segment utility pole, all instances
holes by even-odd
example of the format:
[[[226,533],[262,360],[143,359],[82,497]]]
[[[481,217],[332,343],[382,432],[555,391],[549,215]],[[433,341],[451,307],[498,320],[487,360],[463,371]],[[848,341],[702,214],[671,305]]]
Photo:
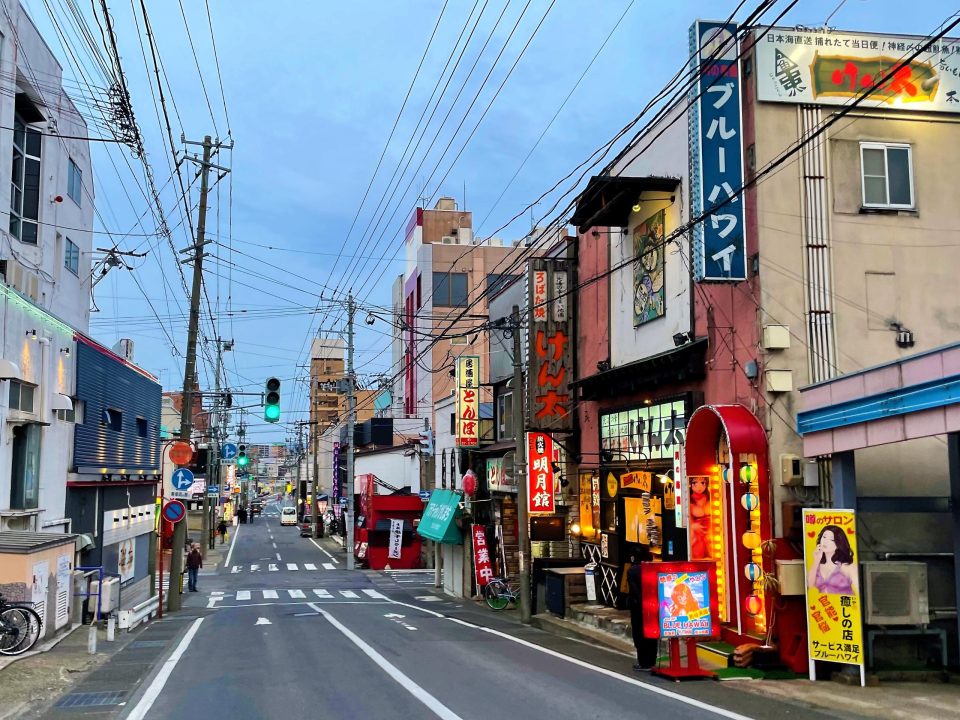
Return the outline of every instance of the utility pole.
[[[212,149],[221,147],[219,140],[215,144],[208,134],[201,143],[191,141],[187,144],[201,145],[203,149],[203,161],[187,157],[200,164],[201,183],[195,244],[181,252],[185,254],[192,251],[195,255],[182,263],[193,262],[192,286],[185,365],[181,416],[180,441],[190,442],[192,431],[192,415],[193,395],[196,384],[196,366],[202,280],[202,262],[205,254],[203,249],[206,244],[205,231],[209,185],[209,172],[212,166],[226,173],[228,169],[211,164]],[[182,603],[179,579],[183,571],[184,549],[187,531],[187,521],[176,522],[172,543],[170,575],[170,589],[168,595],[168,611],[180,610]]]
[[[436,490],[436,479],[434,445],[432,439],[429,416],[424,421],[424,429],[429,444],[425,452],[421,452],[421,465],[423,478],[421,482],[421,489]],[[432,540],[434,547],[434,588],[442,588],[442,560],[441,543]]]
[[[523,359],[521,355],[521,337],[522,327],[519,306],[515,304],[512,309],[511,324],[513,336],[513,425],[516,442],[514,461],[514,475],[518,490],[518,520],[520,603],[520,618],[522,623],[527,624],[531,622],[531,603],[529,563],[529,535],[527,497],[526,458],[526,437],[524,419],[525,397],[523,379]]]
[[[308,416],[311,420],[309,431],[311,448],[313,457],[312,468],[312,474],[313,478],[312,485],[313,490],[312,497],[312,509],[313,533],[315,538],[321,538],[319,512],[319,470],[318,447],[319,422],[318,413],[315,414],[313,399],[312,398],[314,390],[311,386],[311,390],[308,394],[311,404],[310,412]]]
[[[354,320],[355,308],[352,291],[348,295],[347,330],[347,400],[348,408],[347,431],[348,444],[347,459],[347,484],[346,495],[348,503],[346,516],[347,530],[346,536],[347,570],[355,570],[354,543],[354,455],[355,449],[354,445],[355,407],[354,384]]]

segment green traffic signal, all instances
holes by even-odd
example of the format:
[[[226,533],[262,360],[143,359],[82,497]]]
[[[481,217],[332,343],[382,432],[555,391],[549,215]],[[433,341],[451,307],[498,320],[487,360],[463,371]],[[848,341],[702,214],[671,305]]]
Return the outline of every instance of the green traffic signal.
[[[236,461],[237,466],[242,468],[248,464],[249,460],[245,452],[246,448],[245,444],[238,445],[238,453]]]
[[[280,409],[278,405],[267,405],[264,412],[264,416],[267,421],[277,421],[280,416]]]
[[[264,398],[264,420],[271,423],[277,422],[280,417],[280,395],[279,391],[281,383],[278,378],[272,377],[266,380]]]

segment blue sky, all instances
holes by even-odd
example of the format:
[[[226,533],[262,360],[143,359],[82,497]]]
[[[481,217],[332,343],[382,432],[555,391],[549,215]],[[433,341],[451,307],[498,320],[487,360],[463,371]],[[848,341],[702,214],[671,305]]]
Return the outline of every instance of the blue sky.
[[[217,74],[204,0],[182,0],[186,24],[178,0],[146,3],[167,78],[174,139],[228,135],[236,145],[216,158],[233,172],[213,189],[207,229],[220,244],[211,246],[204,276],[217,323],[205,322],[205,334],[235,340],[235,350],[225,355],[230,385],[259,393],[266,376],[283,378],[283,425],[266,426],[253,409],[250,439],[260,442],[284,440],[291,421],[304,418],[304,345],[310,330],[342,331],[342,314],[325,301],[315,315],[321,284],[343,291],[351,286],[365,304],[389,306],[391,281],[401,271],[402,229],[419,196],[452,195],[474,212],[475,233],[514,240],[530,230],[530,214],[499,228],[623,127],[681,66],[687,54],[687,29],[694,18],[722,19],[734,10],[735,3],[693,2],[648,3],[634,0],[488,0],[450,0],[365,204],[357,211],[444,2],[440,0],[289,1],[209,0],[221,74]],[[173,390],[182,385],[187,305],[173,253],[165,238],[158,238],[148,209],[141,165],[114,145],[93,143],[99,230],[134,236],[95,236],[95,247],[117,241],[122,249],[150,249],[132,272],[115,268],[96,288],[91,334],[108,345],[125,336],[135,339],[137,361]],[[123,66],[176,249],[188,243],[163,131],[140,44],[143,30],[139,6],[113,1],[110,6]],[[818,26],[836,10],[829,24],[840,29],[928,34],[947,17],[945,5],[922,2],[904,16],[902,3],[885,0],[800,1],[780,24]],[[26,6],[64,66],[69,87],[84,97],[104,97],[102,88],[84,86],[68,49],[89,69],[93,59],[82,51],[64,0],[25,0]],[[389,204],[387,186],[466,20],[482,11],[476,32],[421,144]],[[389,326],[379,320],[373,327],[359,323],[357,368],[362,375],[389,371]],[[609,41],[513,182],[508,183],[611,31]],[[545,12],[543,23],[468,144],[464,143]],[[489,42],[446,123],[440,124],[488,35]],[[49,9],[69,39],[66,50],[58,38]],[[100,40],[88,3],[77,4]],[[492,66],[492,72],[470,113],[465,111]],[[206,386],[213,370],[204,358],[200,379]],[[518,19],[519,23],[498,64],[493,63]],[[549,211],[552,200],[534,207],[535,219]],[[788,3],[780,1],[764,18],[771,21]],[[452,150],[441,160],[442,152],[453,135]],[[345,256],[333,267],[341,246]]]

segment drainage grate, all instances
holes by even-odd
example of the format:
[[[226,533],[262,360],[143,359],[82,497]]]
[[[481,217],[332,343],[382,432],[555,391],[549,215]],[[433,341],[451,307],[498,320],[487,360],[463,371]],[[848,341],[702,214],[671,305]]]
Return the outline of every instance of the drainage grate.
[[[72,708],[76,709],[100,706],[119,705],[127,695],[127,691],[107,691],[105,692],[87,692],[69,693],[59,700],[54,706],[58,708]]]
[[[147,648],[155,648],[164,647],[168,642],[164,640],[137,640],[129,643],[128,647],[132,649]]]

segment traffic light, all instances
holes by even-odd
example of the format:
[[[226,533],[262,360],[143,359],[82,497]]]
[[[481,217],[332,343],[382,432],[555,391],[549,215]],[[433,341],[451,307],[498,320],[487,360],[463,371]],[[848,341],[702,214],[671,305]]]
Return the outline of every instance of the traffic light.
[[[280,417],[280,395],[279,391],[281,383],[278,378],[272,377],[266,381],[265,387],[264,404],[264,420],[271,423],[277,422]]]
[[[236,461],[237,467],[243,468],[247,466],[249,460],[246,454],[246,447],[243,443],[238,446],[238,453]]]

